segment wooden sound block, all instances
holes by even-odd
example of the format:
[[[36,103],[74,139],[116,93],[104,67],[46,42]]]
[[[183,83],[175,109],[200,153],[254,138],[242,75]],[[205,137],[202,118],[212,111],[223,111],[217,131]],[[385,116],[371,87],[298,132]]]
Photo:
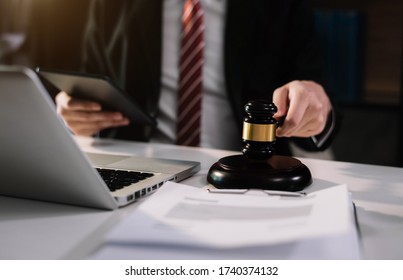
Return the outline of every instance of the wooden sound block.
[[[299,191],[312,184],[312,177],[310,171],[302,162],[297,159],[290,157],[275,155],[266,160],[254,160],[242,155],[235,155],[222,158],[210,167],[207,177],[208,182],[217,188],[222,189],[261,189],[270,190],[293,191]]]

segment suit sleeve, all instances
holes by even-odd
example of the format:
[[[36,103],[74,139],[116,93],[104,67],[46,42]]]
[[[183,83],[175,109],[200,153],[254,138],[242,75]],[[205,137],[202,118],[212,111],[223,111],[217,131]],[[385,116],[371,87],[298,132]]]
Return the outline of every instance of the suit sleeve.
[[[307,1],[296,0],[291,3],[291,9],[289,21],[290,22],[289,29],[290,39],[287,45],[288,47],[287,52],[294,61],[289,60],[292,67],[289,73],[290,80],[312,80],[322,85],[331,100],[333,110],[328,117],[327,123],[324,129],[320,134],[306,138],[291,138],[297,145],[305,150],[312,151],[322,151],[328,148],[331,144],[340,127],[342,117],[331,93],[326,90],[327,86],[323,76],[323,64],[320,45],[316,32],[313,10],[309,5]]]

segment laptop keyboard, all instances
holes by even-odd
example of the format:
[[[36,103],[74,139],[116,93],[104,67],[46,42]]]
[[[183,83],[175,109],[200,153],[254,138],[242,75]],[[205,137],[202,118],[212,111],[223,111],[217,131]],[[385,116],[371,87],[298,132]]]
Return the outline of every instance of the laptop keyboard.
[[[120,170],[108,169],[96,168],[96,169],[108,187],[111,191],[115,191],[123,188],[130,185],[154,176],[155,174],[151,173],[132,171]]]

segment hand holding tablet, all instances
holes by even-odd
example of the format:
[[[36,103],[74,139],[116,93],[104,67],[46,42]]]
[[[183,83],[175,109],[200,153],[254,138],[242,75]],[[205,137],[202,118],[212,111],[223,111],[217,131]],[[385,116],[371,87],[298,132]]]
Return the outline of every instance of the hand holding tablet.
[[[105,76],[71,72],[52,71],[48,70],[37,69],[37,72],[41,78],[43,78],[62,91],[75,98],[78,98],[83,100],[94,101],[102,105],[102,111],[112,111],[121,113],[133,123],[155,126],[156,122],[154,118],[148,114],[143,110],[115,84],[109,78]]]

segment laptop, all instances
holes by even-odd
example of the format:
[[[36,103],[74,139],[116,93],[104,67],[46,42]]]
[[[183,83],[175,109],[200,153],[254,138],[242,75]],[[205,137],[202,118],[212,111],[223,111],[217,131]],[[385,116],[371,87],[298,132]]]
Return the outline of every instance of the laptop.
[[[166,181],[180,181],[200,171],[200,162],[169,159],[145,158],[134,156],[83,153],[62,120],[56,112],[54,103],[35,72],[28,68],[16,66],[0,66],[0,135],[1,175],[0,195],[76,205],[110,210],[130,204],[139,198],[155,191]]]

